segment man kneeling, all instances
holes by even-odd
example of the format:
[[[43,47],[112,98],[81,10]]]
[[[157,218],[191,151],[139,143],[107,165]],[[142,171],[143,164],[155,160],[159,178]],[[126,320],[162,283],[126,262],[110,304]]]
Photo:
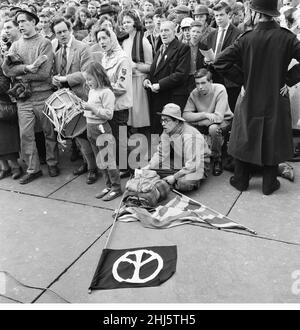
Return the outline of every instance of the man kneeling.
[[[184,119],[199,130],[203,134],[211,136],[211,146],[213,166],[213,175],[219,176],[222,172],[222,168],[221,153],[222,145],[224,141],[223,134],[230,129],[233,114],[229,108],[227,92],[224,85],[212,83],[212,76],[210,72],[205,69],[201,69],[194,74],[196,87],[191,93],[186,104],[183,115]]]
[[[186,123],[181,116],[181,111],[180,106],[170,103],[164,106],[162,113],[158,113],[161,117],[161,122],[163,127],[163,131],[160,140],[156,153],[152,156],[149,165],[144,168],[154,170],[172,186],[176,189],[183,192],[198,189],[202,180],[207,177],[209,169],[210,155],[210,151],[204,138],[198,130]]]

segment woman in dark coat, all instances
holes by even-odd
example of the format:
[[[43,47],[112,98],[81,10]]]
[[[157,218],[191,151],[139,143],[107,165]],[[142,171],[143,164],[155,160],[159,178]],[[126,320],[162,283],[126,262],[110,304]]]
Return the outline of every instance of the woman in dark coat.
[[[251,9],[259,13],[260,17],[259,22],[254,30],[243,34],[235,44],[229,47],[220,54],[214,64],[214,68],[229,79],[235,77],[239,67],[242,78],[241,82],[245,89],[245,94],[235,112],[229,146],[229,152],[235,159],[235,174],[230,181],[231,185],[241,191],[247,190],[250,178],[251,164],[263,166],[263,193],[268,195],[279,188],[280,184],[276,178],[278,170],[278,164],[293,157],[293,146],[289,95],[284,92],[286,84],[290,86],[300,81],[300,69],[299,65],[288,71],[288,67],[292,59],[300,60],[300,43],[294,34],[287,30],[282,28],[273,20],[272,16],[278,16],[277,5],[277,0],[253,0]]]
[[[16,115],[13,119],[6,120],[4,119],[0,120],[0,179],[4,178],[11,175],[13,179],[17,179],[22,175],[22,170],[19,165],[17,160],[19,156],[19,135],[18,120]],[[1,68],[1,62],[0,65],[0,112],[6,108],[12,106],[12,102],[7,94],[7,92],[10,86],[10,80],[6,77],[4,75]]]

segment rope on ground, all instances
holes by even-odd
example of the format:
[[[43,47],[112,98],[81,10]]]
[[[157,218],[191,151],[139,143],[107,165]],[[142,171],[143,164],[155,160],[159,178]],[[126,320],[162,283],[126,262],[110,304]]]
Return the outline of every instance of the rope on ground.
[[[4,297],[6,299],[10,300],[14,302],[23,304],[23,302],[12,298],[8,296],[1,294],[0,293],[0,297]]]
[[[40,287],[30,286],[25,284],[21,282],[8,272],[6,271],[0,270],[0,273],[3,273],[8,277],[12,279],[21,286],[26,288],[39,290],[44,291],[49,291],[58,297],[62,300],[67,303],[72,303],[67,300],[54,291],[48,288]],[[11,300],[15,300],[17,302],[23,303],[20,301],[18,301],[14,299],[7,296],[1,295],[2,296],[6,298]]]

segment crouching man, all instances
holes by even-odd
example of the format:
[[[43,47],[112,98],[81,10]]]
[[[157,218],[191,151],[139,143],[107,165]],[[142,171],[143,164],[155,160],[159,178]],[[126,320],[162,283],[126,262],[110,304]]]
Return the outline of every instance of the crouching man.
[[[224,140],[224,135],[230,128],[233,115],[229,106],[227,93],[224,85],[212,83],[212,76],[210,72],[205,69],[201,69],[194,74],[196,87],[191,93],[184,110],[183,116],[186,121],[197,128],[202,134],[211,136],[211,145],[213,169],[213,175],[217,176],[222,174],[222,147]]]
[[[163,132],[160,138],[160,142],[156,152],[152,157],[149,164],[144,168],[154,170],[165,180],[176,189],[183,192],[187,191],[191,191],[199,188],[202,180],[207,177],[209,169],[210,155],[210,151],[204,138],[199,131],[185,122],[181,115],[181,110],[179,106],[172,103],[165,105],[162,112],[157,114],[161,115],[161,121],[163,128]]]

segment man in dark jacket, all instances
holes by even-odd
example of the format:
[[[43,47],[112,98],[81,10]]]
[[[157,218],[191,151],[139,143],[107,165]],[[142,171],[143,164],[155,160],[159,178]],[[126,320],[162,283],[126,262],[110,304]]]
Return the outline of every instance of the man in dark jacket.
[[[212,49],[214,53],[216,58],[217,58],[220,53],[229,46],[232,45],[241,33],[241,31],[231,24],[229,14],[231,9],[225,2],[221,2],[213,8],[215,20],[217,25],[217,29],[209,34],[207,38],[207,45],[208,49]],[[240,92],[240,86],[229,80],[224,78],[220,75],[214,71],[213,76],[213,82],[223,84],[227,90],[228,98],[229,105],[232,112],[234,112],[235,108],[236,101]]]
[[[294,58],[300,62],[300,43],[294,34],[278,25],[273,18],[280,15],[277,9],[277,0],[253,0],[250,8],[259,15],[259,21],[255,29],[242,35],[235,44],[226,49],[217,59],[214,64],[215,69],[232,80],[240,70],[240,80],[245,89],[245,94],[236,108],[229,145],[229,152],[235,159],[235,173],[229,183],[242,192],[248,188],[252,164],[263,166],[263,193],[267,195],[271,194],[281,186],[277,178],[278,164],[292,157],[293,149],[290,104],[288,95],[286,93],[286,85],[291,86],[300,81],[300,64],[296,65],[288,71],[289,62]]]
[[[191,58],[189,46],[178,41],[175,37],[175,24],[169,21],[161,22],[161,38],[163,43],[159,50],[155,56],[150,69],[149,78],[144,81],[144,86],[151,91],[150,104],[151,133],[156,133],[161,134],[162,130],[162,126],[160,122],[160,117],[155,113],[161,112],[165,104],[170,103],[174,103],[178,105],[183,109],[188,98],[187,81],[190,69],[190,62]]]

